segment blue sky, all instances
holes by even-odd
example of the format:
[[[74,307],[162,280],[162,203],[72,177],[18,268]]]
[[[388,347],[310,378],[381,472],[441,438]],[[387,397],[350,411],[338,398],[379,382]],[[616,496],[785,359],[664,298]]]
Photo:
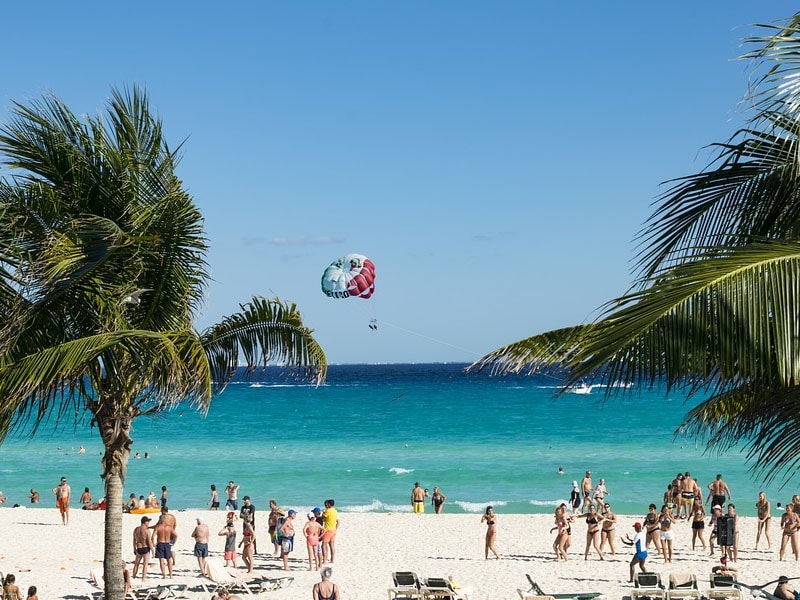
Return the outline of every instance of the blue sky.
[[[743,120],[739,106],[749,79],[748,63],[736,60],[753,25],[790,17],[797,6],[787,1],[716,0],[667,2],[409,1],[232,2],[15,2],[2,8],[0,120],[7,119],[11,103],[53,92],[78,113],[98,113],[113,86],[144,85],[173,145],[184,142],[179,175],[205,215],[213,280],[198,327],[209,326],[257,293],[296,302],[333,363],[471,361],[494,349],[532,334],[588,320],[604,302],[624,292],[630,284],[636,237],[664,181],[700,170],[711,156],[703,146],[726,139]],[[351,251],[366,254],[377,264],[376,294],[369,300],[331,300],[320,292],[320,275],[332,260]],[[367,327],[373,317],[379,321],[377,333]]]

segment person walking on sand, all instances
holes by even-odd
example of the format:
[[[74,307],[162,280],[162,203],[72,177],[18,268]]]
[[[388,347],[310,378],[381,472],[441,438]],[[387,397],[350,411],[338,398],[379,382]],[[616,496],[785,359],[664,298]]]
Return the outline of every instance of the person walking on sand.
[[[497,519],[492,506],[487,506],[486,510],[481,519],[481,523],[486,523],[487,527],[485,538],[485,559],[488,560],[489,551],[491,550],[497,560],[501,558],[495,547],[496,535],[496,525]]]
[[[323,531],[323,527],[317,522],[315,513],[312,511],[306,514],[308,520],[303,529],[303,534],[306,540],[307,550],[309,562],[309,571],[314,570],[319,570],[321,566],[321,556],[317,551]]]
[[[573,514],[577,514],[581,503],[581,495],[579,486],[577,481],[573,480],[569,503]]]
[[[566,547],[569,533],[570,525],[569,521],[571,517],[566,513],[566,505],[563,504],[555,509],[554,518],[555,525],[549,532],[557,531],[556,537],[553,543],[553,549],[555,553],[557,561],[564,560],[568,560]]]
[[[150,553],[153,549],[149,528],[150,517],[143,516],[138,527],[134,529],[133,534],[134,563],[132,577],[136,579],[138,570],[140,563],[142,566],[142,581],[146,580],[148,566]]]
[[[281,536],[281,556],[283,563],[283,570],[287,571],[291,570],[288,564],[288,559],[289,555],[293,550],[294,535],[295,535],[293,520],[296,514],[296,510],[289,510],[280,530]]]
[[[424,513],[425,509],[425,499],[426,495],[424,489],[422,489],[419,482],[415,482],[414,487],[411,493],[411,502],[412,508],[414,513],[420,514]]]
[[[225,526],[218,534],[218,536],[225,536],[225,540],[224,553],[225,565],[227,568],[229,560],[234,569],[237,567],[236,547],[236,531],[232,521],[228,521]]]
[[[63,525],[67,525],[69,520],[69,505],[71,494],[71,489],[67,482],[67,477],[62,477],[59,484],[52,490],[56,498],[56,505],[61,515],[62,523]]]
[[[312,589],[312,596],[313,600],[340,600],[339,589],[330,579],[332,575],[332,569],[329,567],[324,567],[320,572],[321,581],[315,584]]]
[[[196,526],[191,535],[195,542],[193,553],[197,559],[200,572],[200,576],[205,576],[207,571],[206,566],[206,561],[209,555],[208,545],[210,534],[208,525],[205,524],[202,517],[196,517]]]
[[[606,487],[604,478],[600,478],[598,485],[594,488],[593,493],[593,499],[596,504],[597,511],[603,514],[604,500],[609,493]]]
[[[770,510],[770,503],[766,497],[765,492],[761,491],[758,495],[758,500],[756,504],[757,511],[758,523],[755,545],[757,551],[760,538],[763,531],[768,545],[768,549],[771,549],[771,542],[769,534],[769,524],[771,519]]]
[[[432,505],[434,508],[436,514],[441,514],[443,506],[446,500],[446,497],[440,490],[437,486],[434,486],[433,491],[431,498]]]
[[[635,567],[638,564],[642,573],[646,572],[645,562],[648,555],[646,547],[646,533],[643,531],[641,523],[637,522],[632,525],[636,533],[632,539],[629,534],[620,539],[625,545],[634,547],[634,554],[629,564],[630,568],[630,572],[629,583],[634,583]]]
[[[715,480],[708,485],[709,493],[709,497],[706,499],[706,503],[711,502],[711,506],[716,505],[724,506],[725,502],[731,500],[732,496],[727,483],[723,481],[721,474],[717,474]]]

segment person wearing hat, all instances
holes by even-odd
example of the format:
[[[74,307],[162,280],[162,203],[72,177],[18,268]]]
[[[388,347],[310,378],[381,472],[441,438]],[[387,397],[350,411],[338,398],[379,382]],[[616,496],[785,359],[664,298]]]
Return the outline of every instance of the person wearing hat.
[[[139,565],[142,564],[142,582],[146,579],[150,553],[153,549],[149,528],[150,517],[145,515],[141,517],[141,525],[133,530],[133,547],[135,556],[132,577],[136,578]]]
[[[321,539],[323,532],[323,527],[316,519],[316,515],[314,511],[307,512],[307,522],[303,528],[303,533],[306,539],[307,545],[307,550],[309,562],[309,570],[319,570],[322,565],[321,544]]]
[[[788,585],[789,578],[783,575],[778,578],[778,584],[773,593],[773,595],[781,600],[796,600],[796,591]]]
[[[646,548],[646,533],[643,529],[641,523],[637,522],[633,526],[636,533],[632,539],[629,533],[624,537],[620,539],[625,545],[634,547],[635,552],[633,557],[630,562],[630,575],[629,582],[634,583],[635,566],[638,564],[642,573],[646,572],[645,566],[645,562],[648,555]]]
[[[280,528],[281,538],[281,557],[283,561],[283,570],[287,571],[291,570],[288,564],[288,556],[293,549],[293,545],[295,530],[294,532],[293,520],[296,514],[296,510],[289,510]]]

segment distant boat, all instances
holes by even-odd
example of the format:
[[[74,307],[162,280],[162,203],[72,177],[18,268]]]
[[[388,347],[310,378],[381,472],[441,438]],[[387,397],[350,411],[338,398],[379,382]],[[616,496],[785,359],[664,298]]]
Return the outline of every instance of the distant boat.
[[[582,382],[578,385],[573,385],[566,389],[567,394],[568,393],[585,395],[586,394],[590,394],[594,386]]]

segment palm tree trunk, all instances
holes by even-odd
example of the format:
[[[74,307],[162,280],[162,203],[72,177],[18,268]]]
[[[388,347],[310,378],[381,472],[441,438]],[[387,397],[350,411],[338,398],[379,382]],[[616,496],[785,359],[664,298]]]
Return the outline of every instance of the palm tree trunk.
[[[122,553],[122,528],[123,514],[122,509],[124,484],[132,440],[130,434],[132,419],[131,415],[115,413],[110,409],[108,415],[96,414],[97,422],[105,448],[102,476],[105,482],[105,495],[107,506],[105,513],[104,560],[105,596],[106,600],[125,600],[124,580],[121,566],[123,562]]]

